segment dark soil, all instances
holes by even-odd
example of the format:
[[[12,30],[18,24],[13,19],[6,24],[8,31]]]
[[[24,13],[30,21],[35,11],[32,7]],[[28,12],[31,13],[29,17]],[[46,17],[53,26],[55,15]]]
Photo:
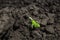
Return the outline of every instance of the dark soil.
[[[60,0],[0,0],[0,40],[60,40]],[[31,16],[34,20],[38,21],[38,23],[42,26],[39,28],[32,28],[31,23],[28,17],[29,16]]]

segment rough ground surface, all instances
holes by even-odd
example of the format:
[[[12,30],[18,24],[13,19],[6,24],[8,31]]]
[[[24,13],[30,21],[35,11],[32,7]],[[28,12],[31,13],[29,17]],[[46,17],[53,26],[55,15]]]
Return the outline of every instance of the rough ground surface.
[[[0,40],[60,40],[60,0],[31,0],[33,1],[29,0],[3,0],[5,1],[1,0],[0,1]],[[40,23],[41,27],[39,28],[32,29],[32,28],[29,18],[26,16],[30,16],[34,19]]]

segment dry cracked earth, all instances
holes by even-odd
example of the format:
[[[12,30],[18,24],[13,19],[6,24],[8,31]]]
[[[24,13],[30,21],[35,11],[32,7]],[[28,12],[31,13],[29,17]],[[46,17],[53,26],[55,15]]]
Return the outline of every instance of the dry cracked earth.
[[[0,0],[0,40],[60,40],[60,0]],[[32,20],[29,20],[28,16],[31,16],[34,20],[38,21],[38,23],[42,26],[39,28],[32,28],[31,23],[30,21]]]

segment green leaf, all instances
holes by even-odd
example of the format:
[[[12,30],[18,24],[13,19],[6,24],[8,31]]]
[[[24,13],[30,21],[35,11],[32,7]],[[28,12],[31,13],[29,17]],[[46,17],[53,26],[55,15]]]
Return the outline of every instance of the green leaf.
[[[28,18],[31,20],[32,24],[33,27],[38,28],[40,27],[40,24],[36,21],[30,17]]]

